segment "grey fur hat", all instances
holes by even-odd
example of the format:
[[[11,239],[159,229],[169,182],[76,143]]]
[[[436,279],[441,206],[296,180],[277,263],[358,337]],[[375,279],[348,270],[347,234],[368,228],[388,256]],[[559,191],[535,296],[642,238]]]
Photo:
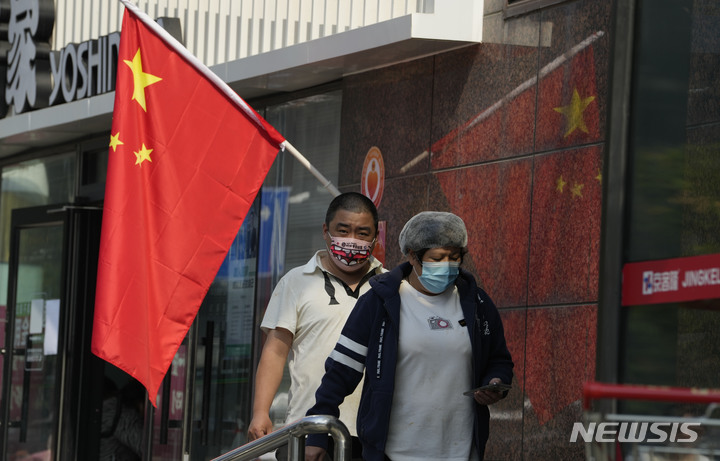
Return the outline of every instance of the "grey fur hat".
[[[402,254],[407,256],[408,250],[418,251],[419,250],[440,247],[454,247],[465,248],[467,244],[467,233],[465,225],[462,219],[453,213],[436,211],[423,211],[409,219],[399,234],[399,243]]]

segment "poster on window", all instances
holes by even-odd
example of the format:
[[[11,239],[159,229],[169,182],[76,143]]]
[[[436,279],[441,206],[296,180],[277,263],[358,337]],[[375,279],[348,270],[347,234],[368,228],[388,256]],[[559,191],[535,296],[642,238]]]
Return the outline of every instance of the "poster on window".
[[[260,214],[261,220],[260,228],[261,234],[258,267],[259,276],[266,277],[284,274],[285,247],[287,227],[290,187],[263,187],[262,192],[262,206]]]

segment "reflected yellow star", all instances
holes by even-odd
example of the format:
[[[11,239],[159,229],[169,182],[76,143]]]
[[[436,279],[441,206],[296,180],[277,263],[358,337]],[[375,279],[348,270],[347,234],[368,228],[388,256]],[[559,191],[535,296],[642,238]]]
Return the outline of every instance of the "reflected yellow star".
[[[111,133],[111,138],[109,146],[113,149],[115,153],[118,145],[123,145],[124,143],[118,139],[120,134],[119,131],[117,134],[113,135]]]
[[[596,177],[595,178],[598,182],[602,183],[602,173],[600,169],[598,169],[598,173]]]
[[[565,138],[578,129],[585,133],[589,132],[583,117],[583,112],[595,98],[595,96],[590,96],[582,99],[575,87],[570,104],[566,106],[556,107],[552,109],[566,116],[567,122],[567,129],[564,135]]]
[[[145,112],[147,112],[145,96],[145,89],[146,87],[162,80],[162,78],[143,72],[140,49],[138,49],[132,61],[126,60],[122,61],[129,66],[133,74],[134,89],[132,99],[138,102]]]
[[[556,181],[556,190],[562,193],[567,182],[563,180],[562,176],[560,176]]]
[[[148,160],[146,161],[152,162],[150,155],[153,150],[154,149],[149,149],[146,147],[144,143],[143,143],[140,151],[134,153],[136,157],[136,165],[141,164],[142,164],[142,162]]]
[[[577,197],[582,198],[582,190],[585,184],[581,184],[575,183],[571,189],[572,194],[573,198]]]

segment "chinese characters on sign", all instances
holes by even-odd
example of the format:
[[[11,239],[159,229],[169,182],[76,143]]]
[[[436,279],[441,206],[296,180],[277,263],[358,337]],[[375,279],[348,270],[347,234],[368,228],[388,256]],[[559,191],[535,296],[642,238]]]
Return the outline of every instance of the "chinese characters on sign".
[[[54,2],[50,0],[14,0],[9,3],[9,11],[0,8],[8,18],[0,18],[3,23],[7,20],[7,43],[0,46],[8,49],[6,57],[1,57],[0,67],[4,78],[4,94],[0,108],[0,116],[5,116],[11,106],[16,114],[47,105],[51,86],[49,71],[50,41],[54,20]]]
[[[643,295],[649,295],[655,293],[673,291],[678,291],[678,277],[679,271],[675,270],[673,271],[657,272],[649,271],[643,272]]]
[[[623,269],[622,305],[639,305],[690,301],[704,299],[711,299],[720,297],[720,254],[698,256],[626,264]]]
[[[55,19],[54,0],[16,0],[4,2],[0,0],[0,24],[7,25],[7,38],[0,34],[0,118],[10,115],[15,115],[32,110],[82,99],[114,91],[120,36],[118,32],[79,43],[70,43],[58,51],[51,51],[50,43]],[[181,33],[179,18],[159,18],[158,22],[179,37]]]

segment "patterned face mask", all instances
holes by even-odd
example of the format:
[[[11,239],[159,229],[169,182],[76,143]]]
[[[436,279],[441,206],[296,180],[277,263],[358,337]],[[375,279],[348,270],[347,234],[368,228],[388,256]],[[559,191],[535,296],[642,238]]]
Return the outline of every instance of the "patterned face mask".
[[[367,261],[371,254],[374,241],[370,242],[352,238],[336,237],[328,234],[331,240],[331,244],[328,250],[333,261],[339,268],[347,272],[360,269],[365,261]]]

